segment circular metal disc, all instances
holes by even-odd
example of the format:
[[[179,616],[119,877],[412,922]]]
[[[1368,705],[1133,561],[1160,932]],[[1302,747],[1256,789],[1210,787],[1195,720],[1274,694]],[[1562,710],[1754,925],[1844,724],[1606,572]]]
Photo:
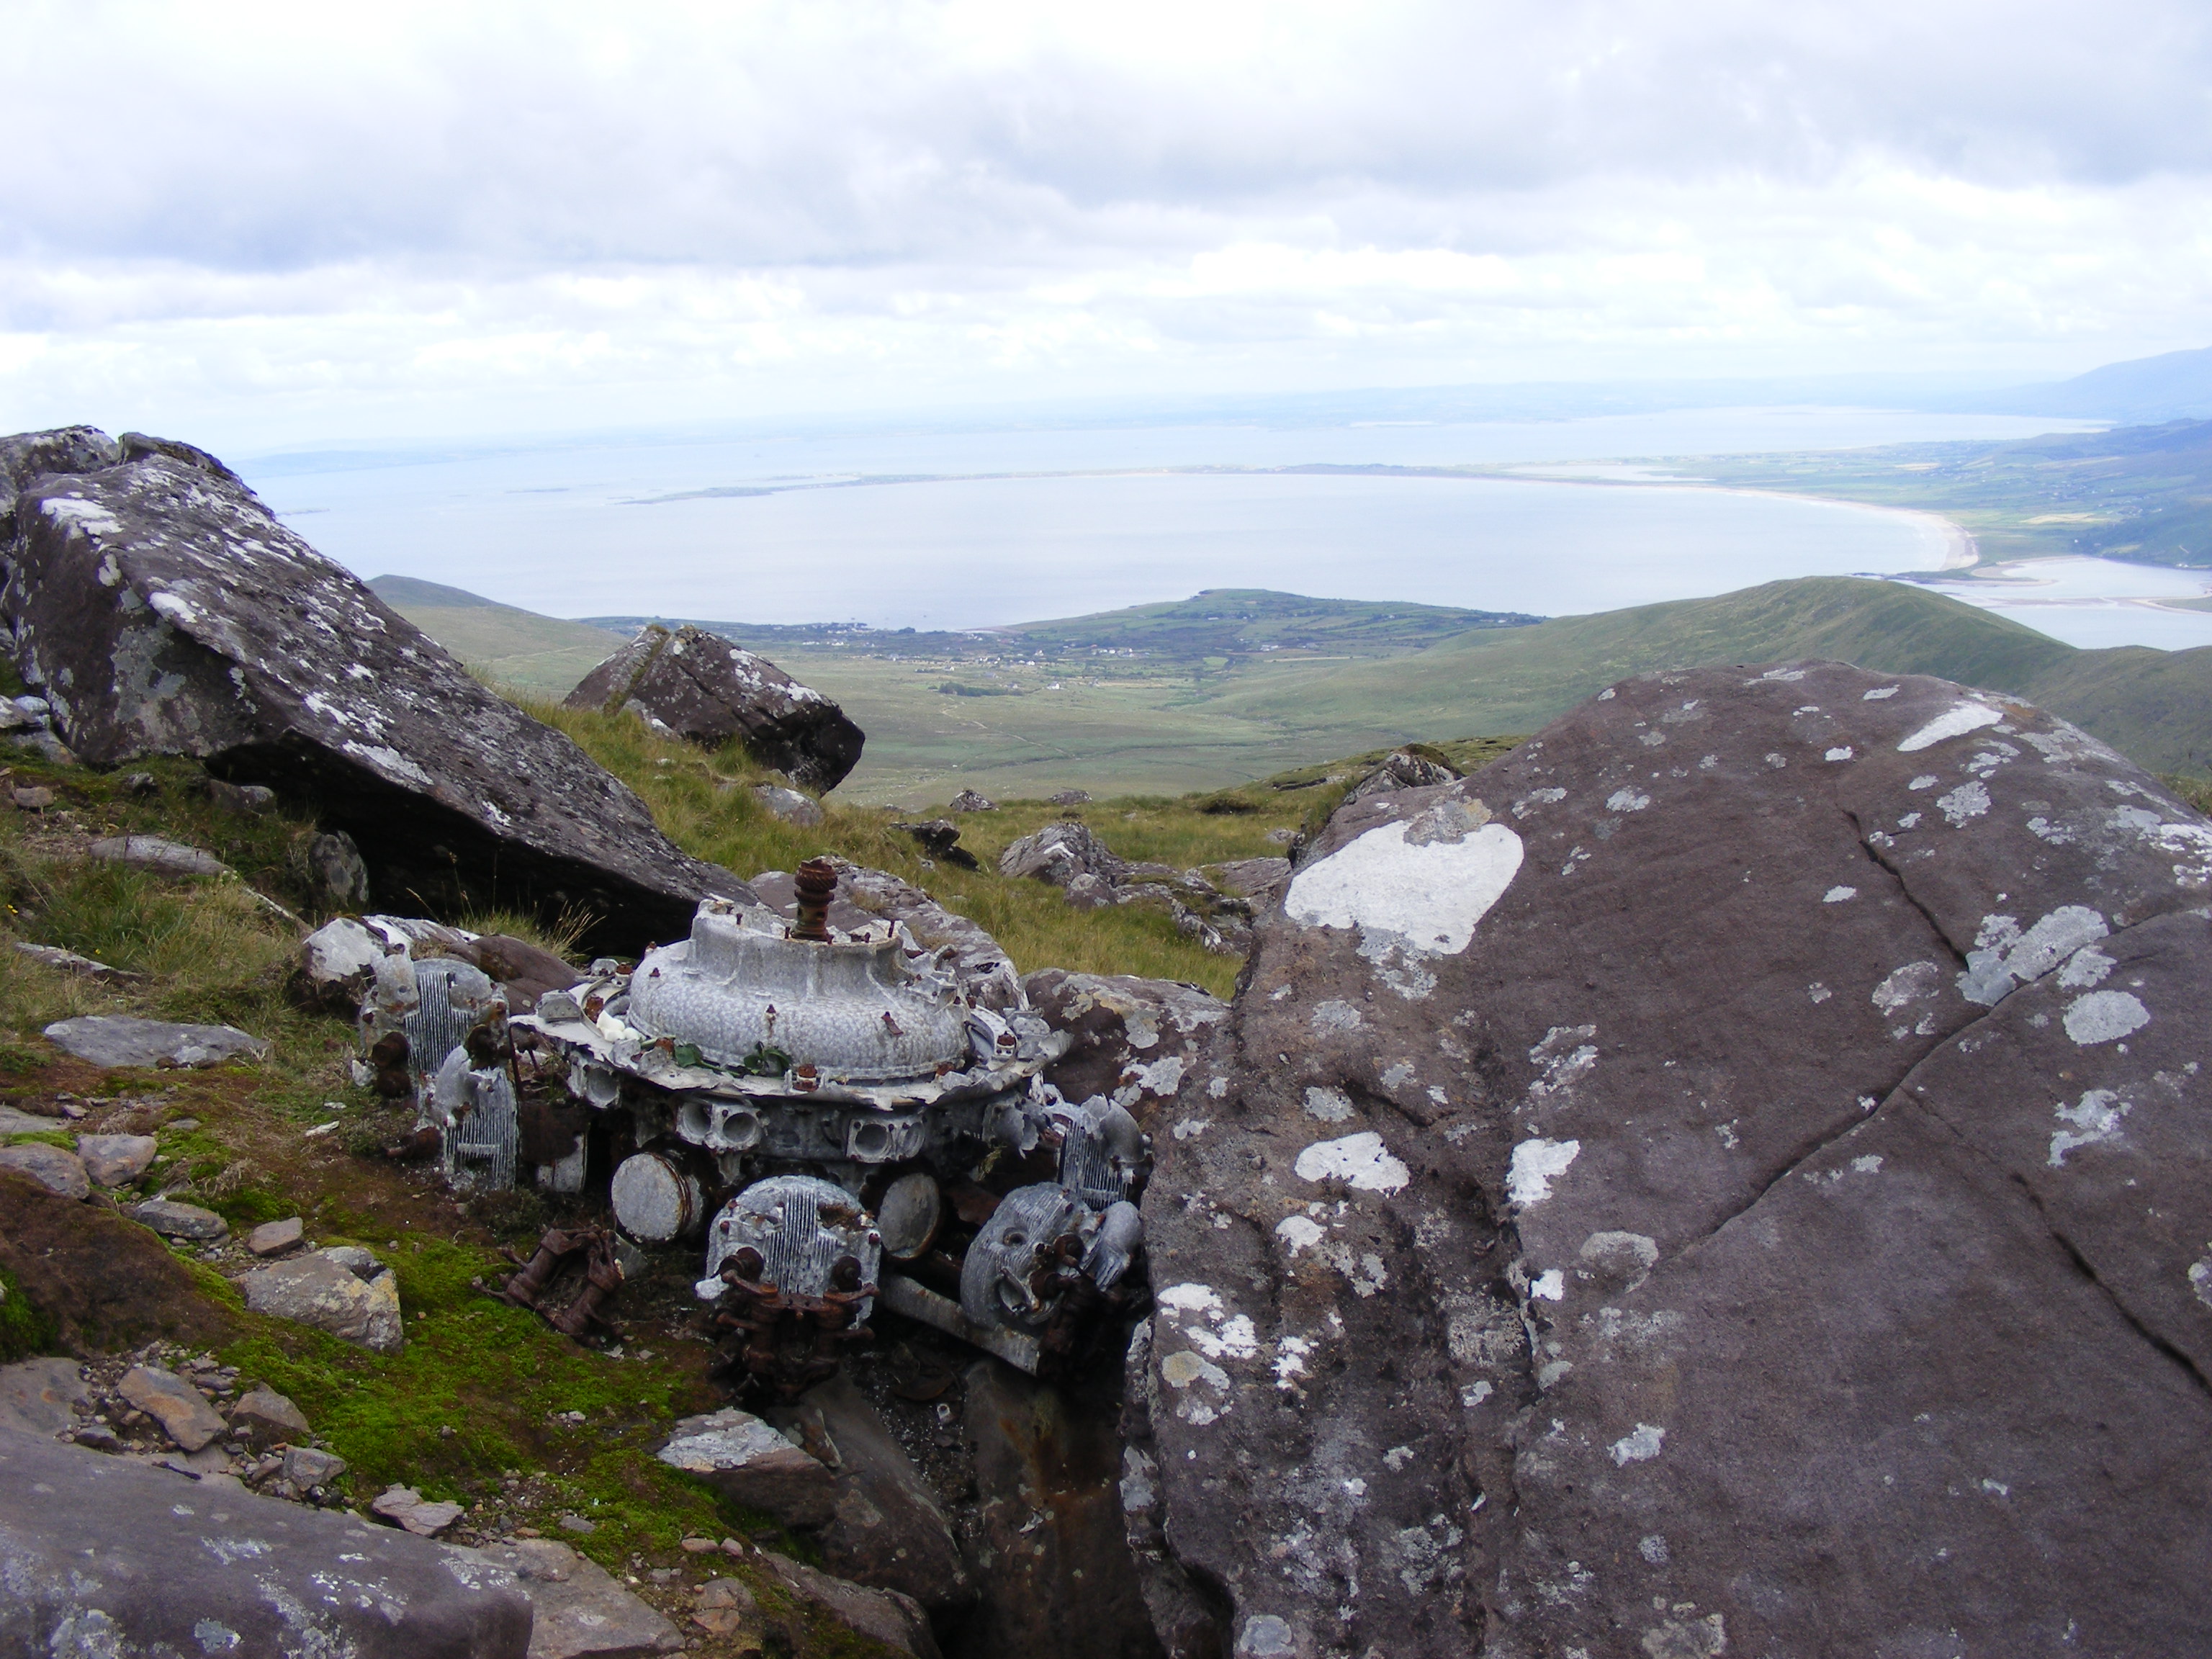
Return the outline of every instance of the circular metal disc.
[[[925,1172],[916,1171],[902,1176],[890,1184],[878,1208],[878,1227],[884,1251],[897,1260],[912,1261],[922,1255],[935,1241],[942,1219],[943,1201],[935,1179]]]

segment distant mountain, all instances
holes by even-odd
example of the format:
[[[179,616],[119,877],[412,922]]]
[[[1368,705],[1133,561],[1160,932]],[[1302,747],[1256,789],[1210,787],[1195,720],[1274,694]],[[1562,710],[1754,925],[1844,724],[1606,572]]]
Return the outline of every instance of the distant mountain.
[[[584,623],[555,618],[493,601],[462,589],[411,578],[388,574],[372,579],[368,585],[384,601],[486,679],[537,695],[560,697],[629,638]]]
[[[1762,663],[1801,657],[1833,658],[1883,672],[1934,674],[2026,698],[2072,720],[2153,770],[2212,773],[2212,647],[2170,653],[2139,647],[2082,651],[1978,608],[1902,583],[1853,578],[1810,578],[1774,582],[1725,595],[1553,620],[1532,628],[1474,632],[1413,655],[1352,665],[1280,688],[1259,683],[1223,690],[1208,709],[1299,731],[1324,728],[1345,744],[1535,730],[1607,684],[1636,673],[1717,663]]]
[[[1942,406],[1972,411],[2105,420],[2127,424],[2154,424],[2174,421],[2212,418],[2212,347],[2178,351],[2110,364],[2061,382],[2026,386],[1942,399]]]

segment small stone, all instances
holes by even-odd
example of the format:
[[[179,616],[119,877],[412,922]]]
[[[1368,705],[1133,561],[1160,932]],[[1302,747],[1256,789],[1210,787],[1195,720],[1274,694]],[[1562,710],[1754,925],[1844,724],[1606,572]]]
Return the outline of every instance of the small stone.
[[[204,850],[148,835],[95,839],[88,848],[88,855],[96,861],[121,863],[167,874],[200,876],[218,876],[228,872],[229,866]]]
[[[178,1133],[187,1133],[197,1130],[202,1127],[201,1120],[191,1117],[184,1117],[173,1120],[161,1126],[164,1129]]]
[[[556,1524],[564,1530],[579,1534],[589,1534],[596,1531],[596,1523],[589,1519],[572,1514],[565,1514],[556,1518]]]
[[[106,1425],[95,1424],[77,1429],[72,1437],[76,1443],[104,1453],[115,1453],[122,1450],[123,1442]]]
[[[315,1448],[295,1445],[285,1451],[282,1466],[283,1477],[303,1490],[328,1485],[345,1474],[348,1466],[345,1461],[331,1453]],[[458,1505],[428,1506],[431,1508],[450,1508],[459,1514]],[[408,1526],[407,1530],[418,1531],[417,1528]]]
[[[295,1217],[263,1224],[254,1228],[246,1241],[247,1249],[258,1258],[279,1255],[298,1246],[303,1240],[303,1219]]]
[[[136,797],[145,797],[160,793],[160,781],[151,773],[134,772],[125,775],[119,781],[118,787],[123,793]]]
[[[282,1260],[247,1273],[236,1281],[250,1310],[307,1324],[379,1352],[398,1352],[404,1345],[404,1327],[396,1274],[358,1247],[342,1247]]]
[[[90,1181],[84,1163],[74,1153],[40,1142],[0,1147],[0,1170],[13,1170],[29,1176],[64,1199],[82,1200],[90,1194]]]
[[[292,1400],[263,1385],[246,1394],[233,1408],[230,1420],[234,1431],[246,1432],[257,1442],[304,1441],[311,1431],[308,1422]]]
[[[413,1488],[395,1485],[370,1502],[370,1513],[418,1536],[431,1537],[453,1524],[464,1512],[463,1506],[454,1503],[427,1501]]]
[[[684,1538],[680,1542],[680,1547],[687,1553],[697,1554],[712,1553],[719,1547],[717,1541],[710,1538],[696,1536]]]
[[[133,1206],[129,1213],[138,1222],[167,1237],[191,1240],[216,1240],[228,1236],[228,1224],[221,1216],[199,1206],[179,1201],[156,1199]]]
[[[134,1182],[150,1166],[158,1149],[155,1137],[142,1135],[84,1134],[77,1138],[78,1154],[92,1180],[103,1187],[116,1188]]]
[[[771,816],[798,827],[813,827],[823,823],[824,815],[818,803],[805,794],[786,787],[765,784],[755,786],[752,793]]]
[[[208,1447],[223,1433],[226,1425],[205,1400],[188,1382],[160,1367],[138,1365],[125,1374],[118,1390],[133,1407],[156,1420],[173,1441],[187,1453],[197,1453]]]
[[[52,805],[54,796],[52,789],[42,787],[13,787],[11,796],[15,805],[20,809],[27,811],[42,811]]]

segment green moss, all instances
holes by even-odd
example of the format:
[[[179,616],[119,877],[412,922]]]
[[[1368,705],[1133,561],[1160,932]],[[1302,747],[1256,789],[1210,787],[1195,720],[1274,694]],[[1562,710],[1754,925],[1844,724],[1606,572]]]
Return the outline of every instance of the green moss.
[[[23,1295],[15,1277],[3,1267],[0,1267],[0,1364],[54,1351],[55,1332],[52,1321]]]

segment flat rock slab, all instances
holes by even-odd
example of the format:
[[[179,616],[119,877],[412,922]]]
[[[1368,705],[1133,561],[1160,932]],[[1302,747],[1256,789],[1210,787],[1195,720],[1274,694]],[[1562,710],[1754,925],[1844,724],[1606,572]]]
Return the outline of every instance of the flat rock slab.
[[[822,1525],[834,1514],[836,1498],[835,1477],[826,1466],[761,1419],[734,1407],[678,1420],[670,1438],[656,1454],[662,1462],[696,1475],[738,1504],[772,1516],[787,1526],[801,1528]]]
[[[404,1345],[404,1328],[396,1275],[386,1267],[368,1278],[331,1252],[318,1252],[252,1269],[236,1281],[250,1310],[308,1324],[343,1340],[382,1352],[398,1352]],[[366,1259],[373,1269],[377,1266],[366,1251],[348,1251]]]
[[[787,1590],[801,1601],[819,1608],[848,1628],[917,1659],[941,1659],[927,1613],[915,1600],[896,1591],[863,1587],[769,1552],[763,1559]]]
[[[204,1242],[222,1238],[228,1235],[228,1225],[222,1217],[203,1207],[175,1200],[155,1199],[137,1205],[129,1211],[132,1219],[167,1237]]]
[[[96,861],[119,863],[168,874],[212,877],[229,873],[231,868],[206,850],[149,836],[131,836],[94,840],[87,849],[90,857]]]
[[[81,1376],[77,1361],[67,1358],[42,1357],[0,1366],[0,1428],[49,1437],[74,1426],[72,1406],[87,1404],[92,1392]]]
[[[352,1659],[524,1659],[530,1648],[531,1607],[511,1573],[492,1563],[455,1559],[438,1546],[343,1515],[221,1489],[130,1460],[0,1431],[0,1650],[9,1653],[343,1654]]]
[[[157,1139],[151,1136],[120,1134],[85,1134],[77,1137],[77,1152],[92,1180],[105,1188],[122,1187],[135,1182],[150,1167],[158,1152]]]
[[[187,1453],[199,1452],[221,1436],[226,1426],[223,1419],[192,1384],[163,1368],[140,1365],[125,1373],[118,1388],[123,1397],[132,1406],[158,1421],[170,1438]]]
[[[55,970],[94,978],[134,980],[143,977],[62,948],[18,941],[15,946],[17,951]]]
[[[247,1392],[234,1407],[230,1418],[232,1427],[247,1430],[258,1443],[304,1442],[310,1434],[310,1424],[296,1405],[288,1397],[262,1384]]]
[[[174,1024],[122,1016],[82,1016],[48,1024],[43,1035],[73,1057],[102,1066],[152,1066],[208,1067],[236,1059],[260,1060],[269,1053],[269,1042],[232,1027]]]
[[[0,1137],[52,1133],[64,1127],[62,1120],[34,1115],[11,1106],[0,1105]]]
[[[2203,1062],[2212,1018],[2212,826],[2112,751],[2032,707],[1943,681],[1809,662],[1638,677],[1612,688],[1473,777],[1350,799],[1317,835],[1261,939],[1232,1013],[1226,1087],[1206,1127],[1162,1136],[1146,1212],[1156,1306],[1129,1379],[1156,1441],[1144,1468],[1168,1553],[1225,1599],[1224,1650],[1434,1656],[2188,1652],[2212,1625],[2212,1526],[2191,1451],[2212,1438],[2212,1073]]]
[[[455,1554],[508,1572],[532,1604],[535,1617],[528,1659],[637,1659],[683,1650],[685,1638],[666,1618],[623,1587],[604,1569],[564,1545],[552,1540],[520,1540],[511,1544],[493,1544],[467,1549],[448,1546]]]
[[[386,1490],[368,1504],[371,1514],[418,1536],[431,1537],[452,1525],[465,1510],[463,1505],[447,1501],[427,1501],[418,1491],[402,1486],[395,1486]]]
[[[197,757],[222,781],[314,799],[325,828],[353,837],[376,890],[557,907],[560,898],[605,921],[592,948],[626,952],[682,933],[708,893],[746,897],[736,878],[684,854],[661,834],[640,799],[568,738],[501,700],[339,565],[316,552],[216,459],[182,445],[132,437],[66,452],[28,434],[0,455],[0,491],[14,500],[0,553],[14,574],[0,597],[22,674],[43,688],[68,688],[54,702],[63,737],[88,763],[104,768],[159,752]]]
[[[89,1195],[92,1182],[83,1162],[75,1154],[47,1144],[32,1142],[0,1146],[0,1169],[9,1169],[31,1176],[56,1194],[81,1200]]]
[[[248,1251],[258,1258],[278,1255],[301,1245],[304,1237],[304,1225],[302,1218],[295,1217],[260,1224],[249,1233],[246,1242]]]

